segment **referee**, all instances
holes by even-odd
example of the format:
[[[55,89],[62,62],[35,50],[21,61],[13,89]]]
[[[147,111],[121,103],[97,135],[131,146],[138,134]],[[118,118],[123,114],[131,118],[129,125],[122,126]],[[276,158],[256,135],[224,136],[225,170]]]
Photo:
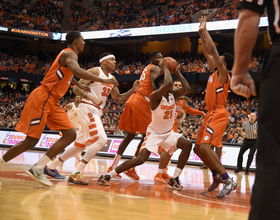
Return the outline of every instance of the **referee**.
[[[254,155],[255,152],[257,148],[256,139],[257,141],[257,129],[258,127],[256,119],[256,115],[255,113],[251,113],[249,116],[249,121],[245,122],[243,125],[243,130],[245,130],[246,136],[243,143],[242,144],[239,153],[237,163],[237,169],[233,172],[238,173],[243,170],[242,166],[243,158],[244,153],[249,149],[250,149],[249,155],[248,156],[247,163],[245,171],[245,175],[249,175],[249,168],[252,162]]]

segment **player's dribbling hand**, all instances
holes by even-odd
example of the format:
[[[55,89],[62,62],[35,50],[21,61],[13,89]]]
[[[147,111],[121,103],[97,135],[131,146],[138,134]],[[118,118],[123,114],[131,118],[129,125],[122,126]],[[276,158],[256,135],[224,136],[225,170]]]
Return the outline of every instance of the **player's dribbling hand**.
[[[132,90],[133,88],[133,92],[135,92],[141,87],[142,83],[141,84],[140,80],[136,80],[133,85]]]
[[[230,82],[230,86],[231,90],[237,94],[245,97],[248,98],[252,95],[256,96],[256,94],[255,85],[253,80],[249,74],[247,73],[248,74],[232,75]]]
[[[111,78],[107,79],[103,79],[103,83],[106,84],[112,84],[117,87],[118,87],[119,83],[118,82],[115,78]]]

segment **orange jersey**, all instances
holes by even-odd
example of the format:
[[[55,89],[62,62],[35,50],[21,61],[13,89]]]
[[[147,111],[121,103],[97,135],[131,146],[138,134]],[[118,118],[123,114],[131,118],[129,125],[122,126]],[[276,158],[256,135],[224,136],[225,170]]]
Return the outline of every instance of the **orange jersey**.
[[[50,68],[50,69],[44,78],[41,84],[44,87],[49,91],[52,96],[56,97],[61,98],[67,91],[71,82],[73,75],[69,68],[67,67],[62,67],[59,63],[59,59],[65,50],[66,51],[74,51],[70,48],[65,48],[67,49],[62,50],[58,55]]]
[[[142,84],[140,88],[138,89],[136,93],[137,93],[149,98],[151,94],[153,91],[151,79],[151,75],[150,71],[151,67],[156,66],[152,64],[149,64],[143,71],[140,77],[141,84]]]
[[[215,71],[214,73],[210,75],[208,80],[207,87],[207,91],[205,97],[206,105],[207,107],[211,107],[219,105],[226,105],[226,100],[228,96],[228,93],[230,77],[228,73],[228,80],[226,84],[223,84],[219,82],[218,77],[218,71]]]

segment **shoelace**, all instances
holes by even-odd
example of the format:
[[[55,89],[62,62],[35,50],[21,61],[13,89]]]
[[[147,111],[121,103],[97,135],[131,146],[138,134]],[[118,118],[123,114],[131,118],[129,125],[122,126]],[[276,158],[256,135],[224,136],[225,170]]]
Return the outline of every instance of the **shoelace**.
[[[79,172],[78,177],[80,180],[84,180],[84,179],[81,173],[80,174]]]

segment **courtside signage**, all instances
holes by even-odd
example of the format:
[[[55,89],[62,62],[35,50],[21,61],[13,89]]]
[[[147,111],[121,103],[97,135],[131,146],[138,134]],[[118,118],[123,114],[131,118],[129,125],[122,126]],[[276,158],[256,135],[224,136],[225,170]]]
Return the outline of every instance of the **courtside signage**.
[[[223,147],[221,161],[223,165],[228,166],[235,167],[237,163],[237,159],[240,148],[239,146],[235,146],[224,144],[223,143]],[[22,133],[14,131],[8,131],[0,130],[0,145],[13,147],[12,146],[24,140],[26,136]],[[123,140],[122,138],[108,137],[107,145],[98,152],[99,153],[104,156],[110,156],[116,154],[120,144]],[[53,143],[57,141],[61,137],[57,134],[49,134],[43,133],[40,138],[34,149],[43,149],[47,150],[51,147]],[[124,156],[134,157],[135,151],[141,140],[142,139],[133,139],[124,152],[123,155]],[[193,150],[192,150],[189,157],[188,162],[192,162],[194,164],[203,164],[199,157],[195,154]],[[172,161],[177,161],[181,151],[181,149],[178,149],[171,158]],[[150,158],[159,160],[159,155],[150,154]],[[256,154],[255,153],[253,161],[250,168],[256,168],[255,158]],[[248,157],[249,151],[246,151],[243,157],[246,158]],[[246,159],[243,160],[243,167],[247,166],[246,165]],[[74,145],[72,143],[66,147],[66,149]]]

